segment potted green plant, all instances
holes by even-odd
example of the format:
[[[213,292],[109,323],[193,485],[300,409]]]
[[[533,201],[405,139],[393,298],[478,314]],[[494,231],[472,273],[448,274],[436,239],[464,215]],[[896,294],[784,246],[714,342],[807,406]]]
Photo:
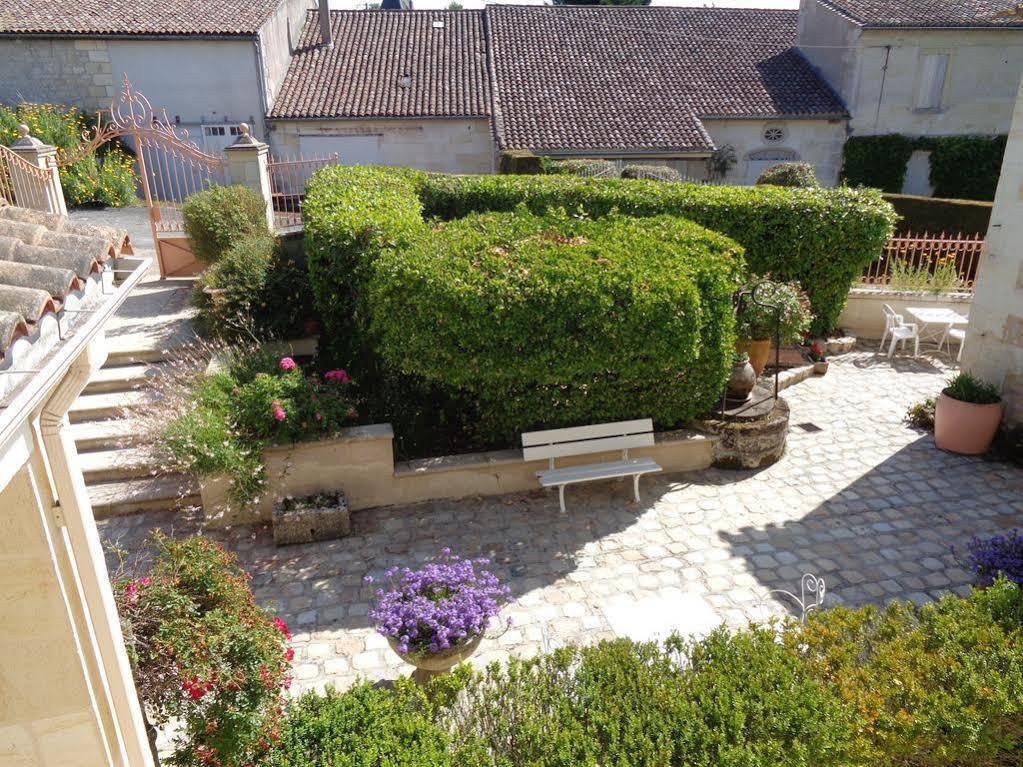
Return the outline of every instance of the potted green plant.
[[[775,340],[776,320],[778,333],[778,343],[782,345],[796,343],[804,337],[809,329],[812,316],[808,299],[798,284],[781,282],[758,278],[751,281],[738,318],[736,351],[747,354],[757,376],[761,374],[768,361],[772,344]]]
[[[961,372],[950,380],[938,398],[935,406],[934,423],[935,443],[938,448],[960,454],[973,455],[987,452],[997,431],[1002,415],[1001,398],[997,387],[981,380],[967,372]]]

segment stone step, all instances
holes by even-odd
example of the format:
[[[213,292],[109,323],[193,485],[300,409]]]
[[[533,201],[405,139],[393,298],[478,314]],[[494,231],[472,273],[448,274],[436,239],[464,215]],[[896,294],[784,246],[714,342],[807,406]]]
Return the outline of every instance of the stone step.
[[[182,475],[170,475],[143,479],[123,480],[95,484],[87,487],[96,519],[100,519],[139,512],[182,509],[191,506],[201,506],[201,501],[197,483],[193,478]]]
[[[145,386],[159,370],[159,364],[138,363],[112,367],[104,367],[94,374],[84,389],[83,394],[91,394],[130,391]]]
[[[121,418],[125,417],[130,410],[143,404],[146,400],[146,393],[141,391],[118,392],[81,395],[72,405],[68,413],[71,424],[100,420]]]
[[[104,367],[114,367],[147,363],[157,363],[175,359],[182,355],[184,348],[174,347],[166,349],[158,347],[145,347],[137,345],[118,346],[112,342],[108,347],[107,357]]]
[[[86,483],[91,484],[130,479],[143,479],[155,476],[160,469],[160,464],[152,455],[152,450],[135,447],[106,450],[99,450],[80,454],[79,461]]]
[[[70,432],[75,441],[79,453],[83,454],[90,451],[107,450],[138,444],[145,441],[146,436],[141,430],[138,422],[129,418],[124,419],[84,422],[70,425]]]

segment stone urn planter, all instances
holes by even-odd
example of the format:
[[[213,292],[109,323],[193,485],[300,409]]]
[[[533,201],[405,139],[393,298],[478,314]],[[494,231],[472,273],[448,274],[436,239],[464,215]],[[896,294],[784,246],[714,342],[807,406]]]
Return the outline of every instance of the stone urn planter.
[[[749,400],[751,392],[756,385],[757,375],[746,353],[737,354],[726,388],[726,402],[732,406],[742,404]]]
[[[825,360],[820,361],[813,362],[813,370],[816,375],[823,375],[827,373],[829,366],[829,362]]]
[[[1001,402],[982,404],[962,401],[949,396],[944,391],[936,400],[934,433],[936,446],[940,449],[955,453],[967,455],[979,455],[988,451],[997,431],[1002,415],[1002,406]]]
[[[392,650],[404,661],[416,667],[411,677],[419,684],[425,684],[433,678],[448,672],[458,664],[467,660],[475,653],[482,641],[484,635],[478,635],[459,645],[437,653],[404,653],[399,650],[397,640],[392,637],[386,637]]]
[[[759,340],[751,339],[737,339],[735,348],[736,352],[748,354],[749,362],[758,378],[768,363],[770,355],[772,343],[770,339]]]

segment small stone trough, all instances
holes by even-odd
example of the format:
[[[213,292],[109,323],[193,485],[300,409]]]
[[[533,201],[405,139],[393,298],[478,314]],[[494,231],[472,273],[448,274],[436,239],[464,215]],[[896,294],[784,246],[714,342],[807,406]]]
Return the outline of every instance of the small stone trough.
[[[274,505],[272,520],[273,533],[275,544],[279,546],[300,543],[308,543],[346,537],[351,531],[350,515],[344,492],[336,493],[323,493],[295,498],[286,497]]]

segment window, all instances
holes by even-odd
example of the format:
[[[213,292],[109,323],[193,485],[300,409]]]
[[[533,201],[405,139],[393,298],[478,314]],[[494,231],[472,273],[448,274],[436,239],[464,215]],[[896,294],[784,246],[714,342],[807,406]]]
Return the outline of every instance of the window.
[[[926,54],[921,57],[920,64],[920,74],[915,108],[920,109],[940,109],[942,95],[948,67],[949,54]]]
[[[780,126],[769,126],[764,129],[762,136],[765,142],[772,143],[780,142],[786,138],[786,132],[784,127]]]

